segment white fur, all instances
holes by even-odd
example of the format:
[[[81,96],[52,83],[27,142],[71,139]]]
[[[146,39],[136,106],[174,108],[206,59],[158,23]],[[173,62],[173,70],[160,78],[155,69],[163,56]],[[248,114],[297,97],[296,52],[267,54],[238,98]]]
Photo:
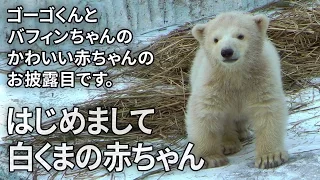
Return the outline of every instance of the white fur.
[[[215,167],[227,164],[228,161],[225,155],[238,152],[242,147],[240,139],[245,139],[249,135],[247,122],[250,122],[254,130],[256,141],[256,166],[260,168],[266,168],[275,167],[283,163],[288,160],[288,154],[284,147],[284,140],[286,123],[288,114],[281,79],[279,56],[274,46],[267,38],[266,32],[269,22],[267,17],[263,15],[258,15],[254,16],[240,12],[230,12],[221,14],[206,24],[196,25],[192,30],[193,36],[199,41],[200,47],[196,54],[191,70],[190,82],[191,84],[191,95],[188,101],[186,119],[186,127],[189,141],[193,142],[195,145],[193,152],[198,158],[202,157],[206,160],[208,167]],[[226,63],[225,58],[220,55],[223,48],[231,48],[235,51],[232,57],[238,61]],[[243,35],[244,39],[239,39],[239,34]],[[215,38],[219,39],[218,43],[213,42]]]

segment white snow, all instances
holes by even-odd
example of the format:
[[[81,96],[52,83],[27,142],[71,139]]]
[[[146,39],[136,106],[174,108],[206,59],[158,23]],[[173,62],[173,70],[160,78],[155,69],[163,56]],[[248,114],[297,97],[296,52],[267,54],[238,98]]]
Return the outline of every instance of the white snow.
[[[297,103],[303,104],[307,103],[306,107],[303,108],[304,111],[299,111],[290,115],[287,128],[286,146],[287,146],[290,156],[289,162],[277,168],[265,170],[258,169],[254,167],[254,144],[247,145],[239,152],[233,155],[229,156],[229,164],[222,167],[210,169],[206,169],[195,172],[186,167],[184,171],[174,170],[167,173],[159,173],[149,177],[146,179],[164,179],[168,180],[185,179],[265,179],[320,179],[320,91],[315,88],[310,88],[293,95],[288,96],[288,100],[292,101],[292,99]],[[134,171],[135,167],[127,169],[122,177],[126,177],[128,179],[136,178],[141,172]],[[288,106],[290,107],[292,103],[288,101]]]

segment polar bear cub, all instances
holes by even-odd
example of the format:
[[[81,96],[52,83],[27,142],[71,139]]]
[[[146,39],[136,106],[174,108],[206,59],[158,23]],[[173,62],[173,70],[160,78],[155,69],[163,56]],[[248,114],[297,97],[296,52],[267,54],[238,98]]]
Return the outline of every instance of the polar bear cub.
[[[241,12],[226,12],[205,24],[198,24],[192,30],[192,34],[199,42],[200,46],[196,54],[191,70],[191,94],[188,100],[186,118],[186,126],[188,138],[194,145],[193,152],[199,160],[200,156],[205,159],[207,167],[217,167],[227,164],[228,160],[225,155],[235,153],[241,150],[242,146],[241,141],[250,135],[248,129],[249,123],[254,130],[256,147],[256,155],[255,166],[259,168],[272,168],[280,165],[288,160],[288,154],[284,146],[284,137],[286,133],[286,125],[288,113],[281,79],[280,58],[273,44],[269,41],[266,33],[270,20],[264,15],[252,15]]]

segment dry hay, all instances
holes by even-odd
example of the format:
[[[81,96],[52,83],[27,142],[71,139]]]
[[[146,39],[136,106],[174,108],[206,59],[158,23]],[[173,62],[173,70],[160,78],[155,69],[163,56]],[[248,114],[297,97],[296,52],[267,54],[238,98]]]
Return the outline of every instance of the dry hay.
[[[268,33],[270,38],[274,43],[279,51],[281,56],[283,75],[284,88],[289,93],[293,91],[296,91],[309,85],[308,78],[314,77],[320,75],[320,5],[309,10],[304,7],[300,7],[293,9],[289,9],[281,13],[276,19],[272,21]]]
[[[137,66],[124,69],[118,69],[117,74],[113,74],[114,81],[131,78],[129,82],[136,84],[120,91],[109,91],[99,100],[90,101],[79,105],[85,115],[89,109],[95,109],[96,105],[106,108],[117,107],[118,128],[122,129],[131,123],[133,128],[129,134],[118,136],[111,133],[92,136],[85,132],[75,136],[68,134],[57,133],[45,137],[33,134],[21,137],[17,135],[8,137],[5,139],[15,141],[20,140],[29,141],[35,148],[42,146],[45,141],[54,142],[65,142],[74,143],[76,150],[84,144],[93,143],[104,149],[106,144],[118,139],[122,143],[135,144],[137,141],[152,142],[159,140],[166,143],[157,143],[156,148],[160,148],[167,147],[169,143],[175,144],[185,137],[184,117],[187,98],[189,94],[188,74],[191,63],[198,45],[196,41],[190,33],[191,23],[173,32],[166,36],[162,37],[148,48],[155,55],[155,62],[151,65],[147,67]],[[295,92],[310,85],[309,78],[320,75],[320,7],[307,8],[297,4],[294,8],[289,8],[281,11],[274,20],[271,21],[268,33],[270,39],[274,42],[280,53],[283,72],[283,77],[284,87],[287,93]],[[137,123],[137,117],[133,117],[128,114],[130,110],[144,109],[155,108],[155,114],[146,118],[144,123],[146,127],[153,130],[152,135],[143,134],[139,129]],[[44,128],[51,126],[52,123],[58,123],[58,120],[45,122]],[[110,122],[108,122],[107,127],[111,128]]]

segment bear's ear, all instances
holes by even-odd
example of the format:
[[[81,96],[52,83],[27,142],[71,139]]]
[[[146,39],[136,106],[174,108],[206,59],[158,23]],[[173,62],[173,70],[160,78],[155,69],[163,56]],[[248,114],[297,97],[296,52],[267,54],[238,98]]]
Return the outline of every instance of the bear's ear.
[[[192,34],[195,38],[196,39],[200,42],[202,42],[204,38],[204,32],[206,25],[204,24],[199,24],[195,25],[192,29]]]
[[[256,15],[254,16],[254,20],[258,27],[258,28],[260,31],[261,32],[265,34],[266,34],[268,26],[269,26],[269,18],[265,15],[261,14]]]

